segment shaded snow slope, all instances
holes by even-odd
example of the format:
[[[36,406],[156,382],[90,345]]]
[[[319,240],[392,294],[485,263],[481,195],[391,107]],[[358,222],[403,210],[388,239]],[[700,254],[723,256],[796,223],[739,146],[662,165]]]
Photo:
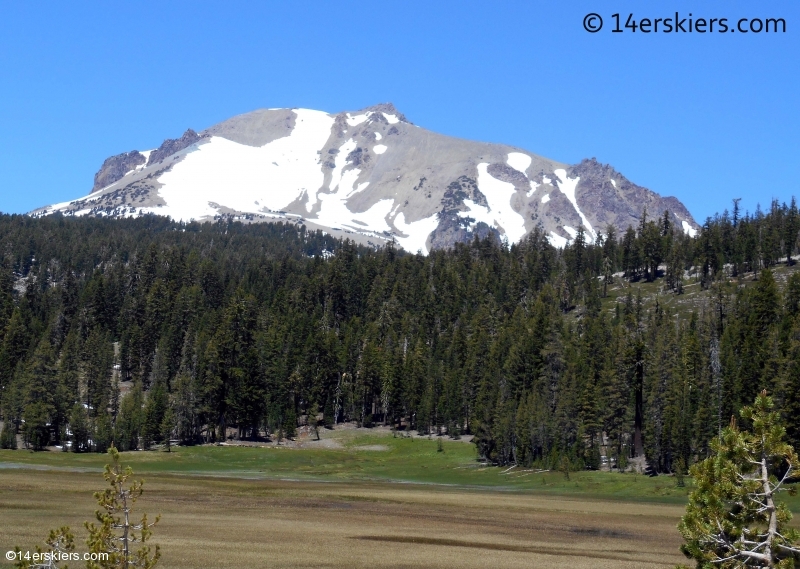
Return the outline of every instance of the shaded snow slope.
[[[522,239],[526,233],[525,220],[521,214],[514,210],[511,204],[511,199],[516,193],[516,189],[513,184],[498,180],[487,172],[488,163],[480,163],[478,167],[478,186],[488,202],[488,212],[485,216],[486,219],[492,219],[492,223],[486,223],[499,228],[506,237],[510,243],[515,243]]]
[[[594,241],[597,236],[590,222],[578,206],[576,196],[576,189],[580,179],[578,178],[573,179],[568,177],[564,169],[555,169],[554,174],[558,177],[559,183],[559,188],[565,195],[572,205],[582,221],[589,241]],[[563,226],[565,230],[569,231],[568,226]],[[571,235],[574,238],[577,232]]]

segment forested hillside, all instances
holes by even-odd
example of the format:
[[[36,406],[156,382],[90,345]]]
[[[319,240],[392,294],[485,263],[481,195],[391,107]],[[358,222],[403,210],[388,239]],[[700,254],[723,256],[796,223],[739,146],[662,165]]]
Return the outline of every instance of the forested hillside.
[[[574,468],[599,467],[602,432],[607,436],[607,452],[620,460],[644,454],[652,467],[663,472],[706,456],[709,439],[765,386],[788,421],[790,442],[800,447],[800,275],[785,270],[796,250],[800,219],[794,205],[774,204],[768,213],[741,216],[738,210],[707,220],[700,235],[690,239],[665,216],[648,219],[618,237],[611,228],[593,245],[580,234],[563,250],[557,250],[537,231],[510,248],[489,239],[422,256],[405,254],[390,246],[376,251],[289,224],[178,224],[158,217],[118,220],[0,216],[0,408],[3,422],[2,447],[14,447],[17,432],[34,448],[71,441],[73,451],[104,451],[112,441],[121,449],[146,448],[171,436],[188,444],[222,439],[232,428],[243,438],[290,432],[310,414],[320,413],[326,423],[387,424],[426,432],[471,433],[481,454],[496,464],[571,464]],[[691,309],[678,312],[642,290],[657,289],[661,299],[675,297],[695,283],[705,291]],[[635,283],[614,301],[607,296],[623,283]],[[791,275],[779,285],[772,270]]]

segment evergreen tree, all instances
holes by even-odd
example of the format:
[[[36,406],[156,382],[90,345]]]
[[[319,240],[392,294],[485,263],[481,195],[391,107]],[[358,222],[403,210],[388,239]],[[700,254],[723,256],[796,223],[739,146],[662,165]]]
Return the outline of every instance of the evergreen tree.
[[[712,442],[713,455],[691,468],[696,488],[691,494],[687,510],[679,525],[679,529],[686,542],[682,549],[686,556],[696,560],[698,569],[710,566],[725,567],[793,567],[793,561],[800,553],[800,532],[787,526],[792,516],[786,504],[776,500],[777,494],[782,491],[797,465],[797,457],[791,446],[784,442],[785,429],[781,425],[772,400],[764,391],[757,397],[753,406],[742,408],[742,417],[753,425],[752,433],[740,430],[733,418],[718,440]]]
[[[157,545],[154,551],[146,543],[152,536],[152,527],[158,523],[160,515],[151,524],[144,513],[138,523],[132,520],[132,511],[136,502],[143,493],[143,480],[128,482],[133,473],[130,467],[122,468],[118,451],[112,447],[108,451],[112,462],[106,465],[104,476],[109,485],[105,491],[94,493],[100,509],[96,512],[96,523],[86,522],[85,526],[89,534],[87,541],[90,553],[108,553],[107,559],[87,564],[87,569],[153,569],[160,559],[160,549]],[[142,545],[134,551],[136,544]]]
[[[162,423],[168,407],[168,397],[165,386],[162,381],[158,381],[149,392],[147,398],[143,411],[142,438],[144,448],[148,449],[152,443],[158,443],[162,442]]]
[[[171,406],[168,405],[164,413],[160,427],[160,436],[166,448],[167,452],[171,452],[171,440],[175,426],[175,420],[174,413]]]
[[[121,402],[119,415],[114,426],[114,430],[113,441],[123,450],[135,450],[139,448],[140,440],[142,433],[144,419],[143,414],[143,395],[140,385],[135,385],[131,392],[124,396]],[[98,417],[98,424],[102,418],[107,417],[107,415],[102,415]],[[98,445],[97,452],[103,452]]]
[[[0,449],[17,449],[17,444],[16,429],[12,423],[8,421],[4,422],[2,430],[0,430]]]
[[[90,436],[90,431],[89,418],[85,408],[80,403],[76,403],[72,408],[69,419],[69,424],[71,435],[72,451],[77,453],[80,452],[86,452],[90,450],[89,440]]]

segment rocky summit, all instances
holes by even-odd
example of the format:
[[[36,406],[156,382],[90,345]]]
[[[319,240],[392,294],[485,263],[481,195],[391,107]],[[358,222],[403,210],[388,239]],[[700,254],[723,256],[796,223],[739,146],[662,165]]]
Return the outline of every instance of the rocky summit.
[[[158,214],[185,221],[209,221],[226,218],[250,222],[288,221],[377,246],[392,240],[410,252],[424,252],[489,235],[514,244],[538,226],[555,246],[563,246],[582,229],[587,240],[592,242],[612,224],[619,232],[638,224],[644,210],[657,217],[668,211],[674,224],[690,235],[700,229],[686,208],[674,196],[665,198],[626,179],[610,166],[588,159],[571,166],[510,146],[469,141],[438,134],[414,125],[391,104],[381,104],[357,111],[334,114],[305,109],[261,109],[232,118],[198,133],[189,129],[178,139],[168,139],[157,149],[128,152],[106,159],[95,177],[91,194],[78,199],[37,209],[31,215],[51,215],[126,217]]]

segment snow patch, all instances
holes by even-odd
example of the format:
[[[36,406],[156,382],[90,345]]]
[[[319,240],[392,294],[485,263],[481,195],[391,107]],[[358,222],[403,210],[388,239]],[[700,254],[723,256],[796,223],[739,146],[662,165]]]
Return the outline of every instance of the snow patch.
[[[567,244],[567,239],[559,235],[552,231],[551,231],[548,239],[551,245],[558,248],[564,248]]]
[[[50,205],[45,208],[45,213],[47,214],[66,209],[75,202],[93,200],[102,195],[111,187],[119,183],[123,179],[120,179],[87,195],[77,199]],[[127,176],[127,175],[145,168],[150,155],[153,150],[139,152],[145,157],[145,163],[127,172],[123,177]],[[81,215],[85,215],[85,213],[81,213]],[[71,215],[78,215],[76,213]],[[88,212],[89,210],[84,210]]]
[[[320,202],[320,209],[314,221],[327,227],[351,230],[361,233],[368,232],[382,233],[391,229],[386,219],[394,204],[394,199],[386,199],[380,200],[364,212],[352,212],[347,205],[347,199],[351,196],[366,189],[370,182],[365,182],[355,185],[362,170],[354,168],[344,171],[349,153],[356,148],[356,142],[352,139],[348,139],[340,148],[336,158],[334,169],[329,187],[331,193],[319,193],[316,197]]]
[[[439,221],[438,214],[409,223],[405,223],[404,213],[400,211],[394,219],[393,224],[397,230],[407,235],[407,237],[403,237],[395,236],[395,240],[407,251],[414,253],[420,251],[425,255],[429,253],[426,243],[428,236],[437,228]]]
[[[374,147],[373,146],[373,151],[377,154],[382,154],[387,150],[387,146],[381,144]]]
[[[67,202],[62,202],[49,206],[44,210],[47,214],[64,209],[74,202],[80,200],[75,200]]]
[[[611,184],[612,184],[616,189],[617,185],[615,181],[616,180],[610,179]]]
[[[564,169],[555,169],[554,174],[559,178],[559,188],[567,197],[580,217],[586,230],[587,230],[589,239],[588,240],[593,242],[596,238],[596,234],[588,220],[578,206],[575,193],[580,177],[573,179],[568,177]]]
[[[478,187],[486,198],[496,226],[502,229],[510,243],[515,243],[522,239],[526,233],[524,217],[512,209],[510,202],[516,191],[513,184],[501,181],[488,174],[488,163],[481,163],[477,165],[478,173]]]
[[[507,162],[509,166],[527,175],[526,172],[530,166],[532,162],[532,158],[525,154],[517,152],[513,152],[508,154]]]
[[[470,224],[470,228],[480,222],[483,222],[490,226],[495,226],[494,216],[492,216],[489,208],[476,203],[466,198],[463,203],[470,209],[467,211],[459,211],[458,216],[462,218],[473,218],[474,222]]]
[[[383,138],[382,137],[381,133],[377,132],[374,132],[375,136],[377,141],[379,141]]]
[[[369,184],[369,182],[364,182],[360,184],[348,194],[348,198],[349,197],[355,194],[363,191]]]
[[[258,201],[262,209],[281,210],[305,193],[311,196],[322,186],[324,175],[319,163],[318,150],[322,148],[329,138],[334,119],[324,112],[302,109],[293,109],[296,116],[295,126],[290,135],[276,140],[260,147],[242,145],[221,137],[211,137],[158,178],[163,187],[158,192],[167,205],[158,209],[158,213],[179,220],[201,219],[219,213],[208,203],[212,201],[241,212],[262,213],[261,209],[255,207],[253,202]]]
[[[577,235],[577,230],[575,229],[570,226],[565,225],[561,227],[571,236],[572,240],[573,238],[574,240]]]
[[[529,181],[531,189],[526,195],[529,198],[533,196],[540,184],[537,183],[533,181]]]
[[[350,192],[346,196],[349,197],[366,189],[369,184],[369,182],[363,182],[356,187]]]
[[[147,150],[145,151],[141,151],[140,154],[144,155],[145,161],[142,165],[141,165],[137,167],[137,170],[143,169],[147,166],[147,162],[153,150]]]
[[[547,176],[543,176],[543,184],[552,184],[552,180],[548,177]]]
[[[342,178],[342,173],[344,168],[347,164],[346,160],[348,155],[358,146],[354,139],[349,139],[338,149],[339,151],[335,159],[335,165],[329,186],[329,190],[336,190],[339,185]],[[311,204],[316,203],[317,195],[312,196],[313,202],[308,202]],[[307,205],[307,211],[311,212],[310,205]]]
[[[400,122],[398,117],[396,115],[392,114],[382,113],[384,117],[385,117],[389,124],[395,124],[399,122]]]
[[[548,193],[541,198],[541,203],[546,203],[550,201],[550,196]]]
[[[346,116],[346,121],[349,126],[356,126],[366,121],[370,113],[360,115],[352,116],[348,112]]]
[[[681,222],[684,233],[689,235],[691,237],[695,237],[697,234],[697,230],[694,229],[687,221],[683,220]]]
[[[367,229],[371,231],[378,232],[390,231],[390,227],[386,219],[390,212],[394,203],[394,199],[386,199],[380,200],[364,212],[357,213],[349,212],[349,216],[353,222],[360,222],[366,226],[359,227],[355,227],[360,230]]]
[[[354,168],[342,173],[341,180],[338,185],[337,193],[346,197],[349,197],[354,191],[355,184],[360,174],[360,169]],[[339,190],[342,190],[340,194]]]

